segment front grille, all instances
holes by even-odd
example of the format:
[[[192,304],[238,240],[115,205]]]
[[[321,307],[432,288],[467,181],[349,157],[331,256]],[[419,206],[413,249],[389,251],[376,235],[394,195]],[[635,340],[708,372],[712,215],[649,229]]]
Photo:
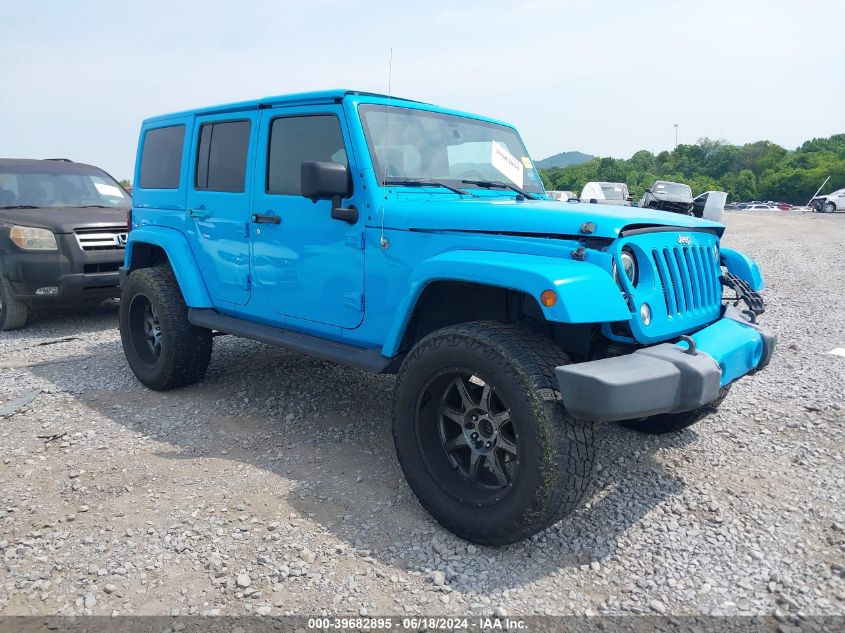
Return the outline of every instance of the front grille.
[[[659,248],[652,249],[651,256],[661,282],[667,315],[674,318],[683,318],[687,316],[696,316],[712,310],[721,304],[722,289],[719,280],[719,269],[714,252],[711,247],[691,245]]]
[[[78,229],[74,232],[80,247],[83,251],[124,250],[126,245],[127,233],[125,227],[117,227],[113,228],[85,229]]]

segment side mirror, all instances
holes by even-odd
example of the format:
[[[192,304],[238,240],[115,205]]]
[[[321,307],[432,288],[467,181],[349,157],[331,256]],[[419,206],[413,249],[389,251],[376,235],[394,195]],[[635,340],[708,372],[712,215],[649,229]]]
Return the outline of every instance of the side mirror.
[[[649,193],[650,195],[652,193],[652,189],[650,188],[646,188],[645,191],[645,193]]]
[[[320,161],[306,161],[301,164],[301,192],[304,197],[309,198],[314,202],[323,199],[328,199],[332,201],[331,217],[353,224],[358,221],[358,210],[353,206],[346,208],[341,207],[342,199],[350,196],[352,188],[348,168],[340,163]]]
[[[633,201],[633,196],[629,195],[627,196],[626,197],[626,201],[629,202]]]

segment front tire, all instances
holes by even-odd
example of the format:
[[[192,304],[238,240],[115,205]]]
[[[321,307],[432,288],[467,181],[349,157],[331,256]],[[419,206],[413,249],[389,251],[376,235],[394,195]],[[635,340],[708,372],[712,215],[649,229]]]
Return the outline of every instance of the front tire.
[[[212,347],[211,330],[192,325],[187,319],[187,308],[173,273],[169,267],[160,266],[135,270],[128,277],[121,297],[119,318],[122,344],[127,360],[134,373],[143,384],[152,390],[165,390],[194,383],[203,376],[209,364]]]
[[[26,324],[28,320],[30,312],[30,306],[19,299],[7,278],[0,274],[0,331],[8,331],[23,328]]]
[[[835,213],[837,209],[836,204],[832,202],[827,202],[824,207],[825,208],[825,212],[830,213]]]
[[[636,420],[628,420],[620,422],[620,425],[635,431],[647,434],[660,435],[676,432],[691,426],[718,409],[729,392],[730,386],[721,388],[717,399],[711,404],[686,412],[656,415]]]
[[[404,360],[396,384],[393,409],[393,435],[398,457],[406,478],[421,503],[442,526],[468,541],[488,545],[502,545],[520,541],[551,525],[578,507],[589,485],[595,451],[592,425],[573,419],[562,406],[553,368],[569,361],[550,339],[521,328],[501,323],[466,323],[440,329],[421,340]]]

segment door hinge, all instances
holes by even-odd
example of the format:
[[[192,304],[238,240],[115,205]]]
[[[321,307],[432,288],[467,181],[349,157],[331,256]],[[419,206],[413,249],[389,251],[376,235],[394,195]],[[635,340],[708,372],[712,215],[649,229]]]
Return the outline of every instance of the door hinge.
[[[359,233],[347,233],[345,237],[345,243],[349,246],[358,250],[363,250],[365,247],[365,237],[363,233]]]
[[[350,308],[357,311],[364,312],[365,305],[363,293],[351,292],[349,293],[344,293],[344,304]]]
[[[244,279],[244,289],[249,290],[251,286],[251,279],[250,275],[246,275]]]
[[[250,233],[250,229],[249,222],[245,222],[244,225],[243,229],[244,231],[243,236],[247,238],[249,237]]]

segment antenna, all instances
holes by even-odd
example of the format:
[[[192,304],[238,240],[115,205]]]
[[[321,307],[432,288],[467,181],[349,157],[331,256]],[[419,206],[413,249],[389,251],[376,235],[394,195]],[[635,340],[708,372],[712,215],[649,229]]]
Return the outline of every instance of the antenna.
[[[391,47],[389,51],[388,84],[387,103],[386,119],[387,117],[387,128],[385,136],[385,141],[389,151],[390,129],[390,113],[392,86],[392,56],[393,52]],[[381,227],[380,246],[384,251],[389,247],[389,243],[385,236],[384,229],[385,209],[386,195],[382,192],[381,208],[380,212],[381,218]],[[382,177],[382,188],[386,187],[387,171],[390,163],[388,159],[384,166]]]

